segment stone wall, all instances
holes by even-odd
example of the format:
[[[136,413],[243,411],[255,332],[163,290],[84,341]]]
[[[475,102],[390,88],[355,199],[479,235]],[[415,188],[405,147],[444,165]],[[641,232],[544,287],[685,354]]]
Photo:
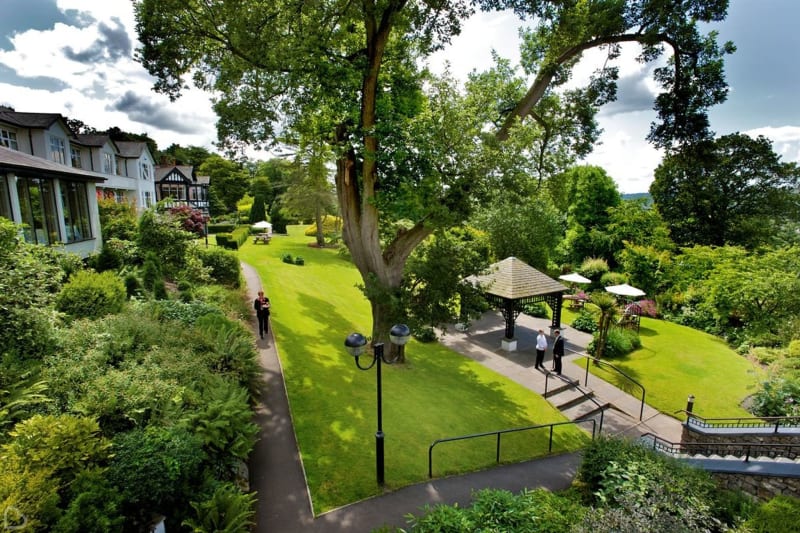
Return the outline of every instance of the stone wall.
[[[741,490],[755,497],[761,501],[766,501],[777,495],[783,495],[796,497],[800,497],[800,478],[769,476],[761,476],[746,474],[739,474],[712,472],[712,477],[719,482],[721,486],[733,490]]]

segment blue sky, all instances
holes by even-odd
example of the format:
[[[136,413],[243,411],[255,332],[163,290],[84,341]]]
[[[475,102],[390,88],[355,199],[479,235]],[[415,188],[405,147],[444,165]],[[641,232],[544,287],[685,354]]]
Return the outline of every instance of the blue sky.
[[[131,0],[2,0],[3,16],[0,20],[0,104],[12,106],[19,111],[62,113],[102,130],[115,125],[126,131],[148,133],[163,149],[173,143],[213,147],[215,118],[207,94],[192,90],[174,104],[150,90],[153,80],[132,58],[137,46]],[[738,51],[726,59],[726,74],[731,89],[728,101],[710,111],[712,129],[720,135],[735,132],[764,135],[773,140],[775,150],[786,161],[800,161],[800,106],[796,95],[800,86],[800,34],[794,29],[800,17],[800,0],[731,0],[728,19],[715,26],[723,40],[733,40]],[[597,118],[605,133],[587,163],[601,165],[616,181],[622,193],[646,192],[662,155],[643,140],[655,115],[652,111],[652,86],[648,77],[652,69],[633,62],[634,48],[621,57],[619,102],[604,107]],[[492,49],[513,60],[517,58],[517,22],[511,15],[501,13],[476,17],[466,25],[464,31],[447,50],[430,59],[431,67],[439,69],[447,58],[455,75],[463,77],[471,70],[489,67]],[[591,55],[578,67],[576,78],[591,71]]]

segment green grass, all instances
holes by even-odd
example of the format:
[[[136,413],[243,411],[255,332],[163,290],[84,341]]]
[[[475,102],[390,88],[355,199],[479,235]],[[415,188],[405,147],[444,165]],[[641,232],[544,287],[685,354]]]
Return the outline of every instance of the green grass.
[[[303,227],[289,227],[289,236],[275,235],[269,245],[253,245],[250,240],[238,251],[241,259],[257,269],[272,305],[271,319],[284,373],[294,425],[316,514],[381,492],[375,481],[376,371],[361,372],[344,349],[344,337],[355,330],[367,334],[371,327],[370,306],[357,286],[362,281],[356,269],[333,250],[308,247],[312,239],[302,235]],[[386,486],[391,490],[427,479],[428,447],[437,439],[563,421],[565,417],[537,394],[467,358],[437,344],[422,344],[412,340],[406,347],[407,364],[400,366],[383,366],[383,428],[386,435]],[[494,436],[475,440],[437,445],[434,452],[434,475],[439,476],[494,466],[495,446]],[[548,429],[503,436],[501,461],[513,462],[547,454]],[[586,433],[569,424],[555,429],[553,451],[557,453],[579,449],[589,440]],[[286,253],[305,258],[305,266],[288,265],[279,259]]]
[[[705,418],[749,417],[753,415],[740,406],[747,396],[755,392],[763,373],[760,368],[728,347],[723,340],[700,331],[670,322],[642,317],[640,331],[642,347],[623,358],[608,361],[642,384],[646,390],[646,403],[662,412],[685,420],[685,415],[675,412],[686,408],[687,397],[691,394],[695,396],[694,413]],[[590,365],[590,372],[637,397],[641,394],[638,387],[633,387],[622,377],[612,371],[604,370],[602,366]],[[578,363],[585,367],[585,359]]]

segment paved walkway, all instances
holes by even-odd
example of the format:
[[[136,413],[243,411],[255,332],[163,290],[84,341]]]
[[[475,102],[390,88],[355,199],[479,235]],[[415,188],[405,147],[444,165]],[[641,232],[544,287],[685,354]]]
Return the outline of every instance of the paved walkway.
[[[334,510],[314,518],[294,432],[276,345],[271,330],[267,338],[258,341],[260,360],[264,370],[263,392],[256,410],[256,421],[261,428],[260,437],[252,454],[250,464],[251,488],[259,492],[255,531],[275,533],[312,532],[368,532],[382,526],[407,527],[406,514],[421,515],[424,505],[449,504],[468,505],[474,490],[489,488],[505,489],[514,492],[541,487],[551,490],[560,490],[569,487],[580,463],[579,453],[567,454],[421,483]],[[533,369],[536,331],[541,328],[549,334],[549,321],[520,315],[517,324],[518,351],[506,352],[498,348],[504,327],[499,313],[488,313],[465,333],[451,332],[444,336],[442,343],[541,394],[545,385],[545,375]],[[651,432],[673,442],[680,440],[681,423],[646,406],[641,422],[637,421],[641,402],[601,380],[589,377],[589,385],[603,401],[612,403],[635,417],[622,417],[616,426],[610,424],[602,433],[621,433],[635,435]],[[592,337],[565,327],[566,355],[562,373],[583,383],[585,369],[572,363]],[[248,265],[242,264],[250,298],[254,300],[261,285],[257,272]]]

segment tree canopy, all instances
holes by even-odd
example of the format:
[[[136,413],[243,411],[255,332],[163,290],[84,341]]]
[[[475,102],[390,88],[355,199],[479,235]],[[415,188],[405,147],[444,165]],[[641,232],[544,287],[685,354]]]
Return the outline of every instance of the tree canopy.
[[[731,44],[718,45],[715,33],[701,35],[697,23],[722,20],[726,16],[727,0],[627,1],[412,0],[307,2],[295,0],[188,0],[184,1],[138,0],[135,4],[140,41],[139,60],[157,78],[156,89],[176,98],[190,75],[199,87],[215,92],[220,142],[229,148],[269,144],[294,129],[305,131],[308,116],[320,117],[316,133],[333,145],[337,155],[336,182],[344,239],[365,282],[373,309],[373,337],[381,341],[400,311],[386,304],[401,286],[405,262],[415,247],[436,229],[466,220],[476,198],[486,191],[486,182],[512,175],[519,151],[486,153],[498,146],[497,140],[527,144],[536,170],[551,172],[562,170],[570,155],[588,152],[598,133],[594,117],[599,105],[616,98],[617,69],[604,65],[584,88],[562,89],[584,50],[605,48],[610,59],[619,56],[621,43],[636,42],[641,45],[640,61],[651,62],[669,50],[671,58],[654,72],[662,91],[654,102],[659,118],[648,138],[658,146],[669,147],[710,137],[706,108],[724,100],[728,91],[723,76],[723,55],[734,50]],[[446,45],[475,10],[512,10],[533,24],[524,32],[521,67],[524,83],[510,77],[508,69],[496,71],[502,78],[491,98],[465,99],[453,84],[432,82],[420,66],[428,55]]]

